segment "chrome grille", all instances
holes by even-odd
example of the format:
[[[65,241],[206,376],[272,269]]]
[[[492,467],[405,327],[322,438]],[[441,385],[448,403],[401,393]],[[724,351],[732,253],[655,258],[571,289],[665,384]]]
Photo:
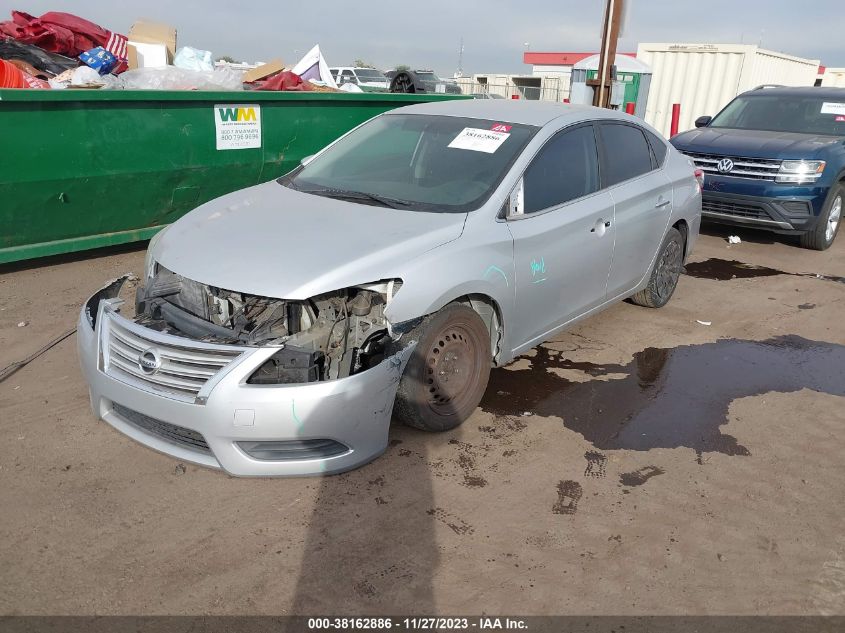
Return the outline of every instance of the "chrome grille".
[[[694,162],[696,166],[706,173],[750,179],[774,181],[781,166],[781,160],[729,156],[698,153],[684,153]],[[717,165],[722,159],[730,159],[734,165],[733,169],[729,172],[723,173],[718,170]]]
[[[196,451],[211,454],[210,448],[202,435],[196,431],[168,423],[146,415],[114,402],[111,407],[115,413],[127,422],[153,435]]]
[[[146,329],[107,312],[108,317],[104,326],[104,371],[114,378],[167,397],[188,402],[194,402],[202,389],[216,374],[241,354],[243,350],[226,346],[199,344],[195,346],[188,343],[164,342],[145,332]],[[142,369],[139,362],[140,355],[149,350],[155,350],[161,362],[159,368],[151,373]]]

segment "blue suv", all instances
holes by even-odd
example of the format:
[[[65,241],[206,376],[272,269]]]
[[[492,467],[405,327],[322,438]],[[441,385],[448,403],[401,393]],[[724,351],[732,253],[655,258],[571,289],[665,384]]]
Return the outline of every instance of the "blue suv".
[[[802,247],[824,251],[833,243],[841,223],[843,200],[845,196],[845,88],[797,87],[761,87],[738,96],[714,117],[704,116],[696,120],[696,129],[675,136],[670,141],[678,150],[687,155],[704,174],[702,217],[716,222],[767,229],[778,233],[799,235]]]

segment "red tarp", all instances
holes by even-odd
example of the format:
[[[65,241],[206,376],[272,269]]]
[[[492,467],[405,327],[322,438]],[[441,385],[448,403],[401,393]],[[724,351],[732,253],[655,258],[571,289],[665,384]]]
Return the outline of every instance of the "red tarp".
[[[289,71],[282,71],[264,80],[254,82],[255,89],[260,90],[285,91],[308,91],[312,90],[310,83],[304,81],[297,75]]]
[[[48,12],[37,18],[21,11],[12,11],[12,21],[0,22],[0,34],[7,35],[23,43],[35,45],[45,50],[75,57],[83,52],[99,46],[107,46],[111,32],[89,21],[69,13],[57,12]]]

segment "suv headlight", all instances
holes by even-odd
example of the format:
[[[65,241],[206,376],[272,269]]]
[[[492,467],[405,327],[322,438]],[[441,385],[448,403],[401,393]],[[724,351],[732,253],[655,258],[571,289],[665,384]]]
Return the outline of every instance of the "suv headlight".
[[[781,183],[798,184],[815,183],[821,176],[825,167],[826,161],[787,160],[782,162],[780,169],[774,182]]]

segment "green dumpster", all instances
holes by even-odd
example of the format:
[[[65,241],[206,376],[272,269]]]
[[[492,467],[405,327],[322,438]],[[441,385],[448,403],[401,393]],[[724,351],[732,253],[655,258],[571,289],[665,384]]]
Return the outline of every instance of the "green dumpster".
[[[146,239],[198,205],[228,192],[276,178],[356,125],[380,113],[403,105],[450,98],[455,96],[374,93],[360,94],[304,92],[211,92],[67,90],[4,90],[0,95],[0,263]]]

